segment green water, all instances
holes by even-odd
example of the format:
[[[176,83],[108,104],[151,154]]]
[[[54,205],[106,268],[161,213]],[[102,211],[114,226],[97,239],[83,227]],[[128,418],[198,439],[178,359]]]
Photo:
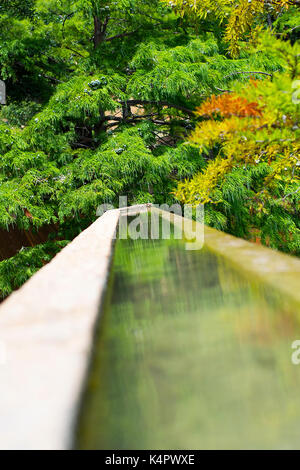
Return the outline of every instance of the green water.
[[[83,449],[197,449],[260,448],[275,449],[300,448],[300,367],[291,363],[291,343],[300,337],[300,328],[296,309],[281,296],[247,278],[205,248],[199,252],[185,250],[184,242],[172,240],[119,240],[117,243],[106,302],[99,326],[91,371],[79,424],[77,447]]]

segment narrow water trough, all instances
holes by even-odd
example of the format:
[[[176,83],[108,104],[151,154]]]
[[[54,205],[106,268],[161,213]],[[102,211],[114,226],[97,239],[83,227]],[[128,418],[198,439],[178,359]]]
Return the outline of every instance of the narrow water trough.
[[[68,246],[19,290],[8,298],[0,307],[0,344],[2,352],[0,368],[1,391],[0,398],[0,449],[154,449],[269,448],[300,448],[300,367],[292,363],[292,343],[300,337],[300,260],[236,238],[206,227],[204,248],[187,252],[185,241],[175,239],[115,240],[120,218],[145,212],[154,213],[158,210],[147,205],[107,212]],[[182,217],[171,215],[174,226],[182,223]],[[170,214],[159,210],[162,219],[170,218]]]

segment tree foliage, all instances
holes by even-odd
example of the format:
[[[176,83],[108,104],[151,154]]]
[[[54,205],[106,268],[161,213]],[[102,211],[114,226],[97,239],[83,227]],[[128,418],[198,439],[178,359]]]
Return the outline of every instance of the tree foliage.
[[[229,45],[229,50],[234,57],[239,53],[239,43],[247,34],[252,33],[255,28],[263,21],[270,26],[276,15],[291,7],[300,5],[298,0],[198,0],[173,0],[170,2],[167,0],[163,0],[182,15],[195,16],[202,20],[209,18],[216,20],[222,25],[224,25],[224,39]]]
[[[204,171],[195,175],[192,179],[179,184],[176,195],[181,201],[195,205],[200,202],[209,205],[208,218],[215,210],[223,215],[222,222],[224,229],[245,236],[251,236],[251,230],[259,228],[259,235],[264,243],[281,250],[300,254],[300,226],[299,221],[300,199],[300,154],[299,105],[293,101],[293,81],[300,73],[298,58],[300,49],[298,44],[290,45],[267,35],[260,45],[276,54],[281,54],[286,62],[285,73],[278,73],[266,80],[251,80],[247,87],[236,84],[234,92],[211,97],[197,109],[197,114],[203,119],[191,136],[191,141],[207,155],[214,154],[214,158],[208,161]]]
[[[207,223],[235,234],[248,237],[255,231],[263,242],[287,251],[299,253],[298,192],[298,106],[291,101],[292,85],[299,76],[298,10],[292,1],[249,2],[244,12],[251,19],[238,15],[244,26],[235,25],[238,34],[228,33],[238,9],[246,6],[244,1],[193,2],[194,10],[185,2],[165,2],[161,0],[35,0],[31,2],[17,1],[0,2],[0,77],[6,81],[8,104],[0,110],[0,230],[17,229],[31,233],[32,245],[11,258],[0,263],[1,291],[3,296],[23,283],[27,277],[53,256],[62,245],[73,238],[95,220],[97,206],[105,202],[117,203],[119,195],[127,195],[129,204],[144,202],[171,203],[175,200],[206,203]],[[35,236],[45,227],[51,227],[48,243],[35,245]],[[271,38],[262,34],[271,24],[274,32]]]

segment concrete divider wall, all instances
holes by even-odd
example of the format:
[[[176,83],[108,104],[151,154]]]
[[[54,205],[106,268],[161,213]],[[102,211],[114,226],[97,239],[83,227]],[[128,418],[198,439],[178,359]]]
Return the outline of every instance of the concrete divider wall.
[[[92,344],[93,331],[107,279],[114,240],[120,213],[116,210],[107,212],[56,256],[49,264],[44,267],[20,289],[9,297],[1,306],[0,311],[0,411],[0,449],[68,449],[71,445],[73,424]]]

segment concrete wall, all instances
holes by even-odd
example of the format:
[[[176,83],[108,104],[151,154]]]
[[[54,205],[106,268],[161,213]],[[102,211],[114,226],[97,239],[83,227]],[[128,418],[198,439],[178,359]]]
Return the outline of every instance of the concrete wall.
[[[79,236],[25,284],[20,290],[12,294],[0,307],[0,449],[68,449],[71,444],[73,424],[92,344],[93,331],[106,284],[113,247],[114,238],[119,218],[119,211],[109,211]]]

